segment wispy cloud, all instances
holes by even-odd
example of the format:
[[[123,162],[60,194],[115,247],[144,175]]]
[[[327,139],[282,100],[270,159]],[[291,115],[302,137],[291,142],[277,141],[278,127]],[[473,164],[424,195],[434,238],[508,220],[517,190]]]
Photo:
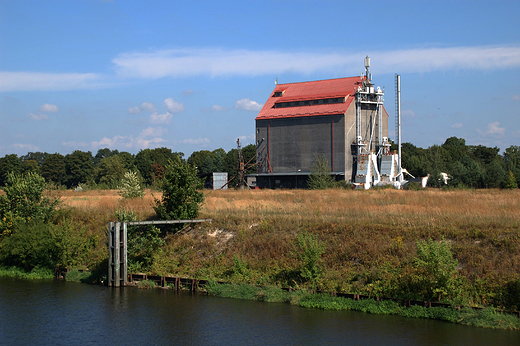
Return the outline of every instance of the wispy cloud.
[[[150,115],[150,119],[151,123],[156,124],[170,124],[173,116],[174,115],[169,112],[168,112],[161,114],[160,114],[156,112]]]
[[[220,111],[218,112],[225,111],[228,109],[226,107],[218,105],[212,105],[211,109],[214,111]]]
[[[0,71],[0,92],[43,90],[69,90],[93,88],[98,88],[105,85],[101,82],[101,75],[93,73],[51,73],[29,72],[10,72]]]
[[[184,77],[198,75],[220,76],[239,75],[256,75],[275,74],[285,72],[308,73],[329,70],[358,71],[362,60],[365,55],[371,56],[378,73],[411,72],[427,72],[437,70],[460,69],[470,69],[485,70],[516,67],[520,67],[520,46],[477,46],[474,47],[426,48],[389,51],[371,51],[356,53],[341,51],[318,53],[305,51],[295,52],[238,50],[189,48],[162,50],[147,52],[122,53],[113,59],[117,73],[121,76],[139,78]]]
[[[518,95],[513,95],[512,98],[512,100],[516,101],[520,101],[520,94],[516,94]]]
[[[463,127],[463,124],[461,123],[456,123],[454,124],[453,125],[452,123],[451,128],[458,128],[456,129],[461,128]]]
[[[41,112],[43,112],[54,113],[59,111],[59,108],[55,105],[50,104],[46,103],[47,104],[44,104],[39,108]]]
[[[236,101],[234,105],[235,109],[241,109],[249,111],[259,111],[262,107],[263,106],[255,101],[250,100],[249,98],[244,98],[246,99],[241,99],[237,101]]]
[[[69,90],[103,88],[119,85],[127,78],[148,79],[157,79],[167,77],[177,77],[206,76],[214,77],[227,76],[247,76],[274,75],[288,72],[306,74],[317,72],[339,71],[343,74],[359,74],[364,56],[368,55],[372,58],[373,68],[379,74],[399,72],[404,73],[443,71],[453,69],[491,70],[520,67],[520,46],[478,46],[468,47],[464,47],[401,49],[403,50],[353,52],[344,50],[331,50],[318,53],[309,50],[297,51],[257,50],[212,48],[188,48],[157,50],[146,52],[123,52],[112,59],[116,74],[80,73],[61,73],[0,71],[0,92],[43,90]],[[183,95],[192,94],[193,90],[185,89]]]
[[[50,118],[45,114],[38,114],[30,113],[26,117],[34,120],[47,120]]]
[[[168,98],[163,101],[163,105],[167,108],[169,112],[173,113],[177,113],[181,112],[185,110],[185,108],[183,104],[174,100],[172,97]]]
[[[107,147],[113,149],[117,148],[136,149],[149,148],[158,146],[165,141],[162,137],[167,131],[161,127],[148,127],[141,131],[138,136],[128,135],[125,136],[117,135],[111,138],[105,137],[98,141],[91,142],[90,145],[93,149],[103,148]]]
[[[487,131],[482,131],[479,129],[476,131],[482,135],[489,136],[502,136],[504,135],[506,130],[505,127],[499,127],[500,123],[498,122],[494,122],[489,124],[486,130]]]

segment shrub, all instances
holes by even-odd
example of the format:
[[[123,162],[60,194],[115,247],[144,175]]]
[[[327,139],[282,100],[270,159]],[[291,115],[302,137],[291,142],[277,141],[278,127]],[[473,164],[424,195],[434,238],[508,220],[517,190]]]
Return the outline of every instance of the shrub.
[[[118,192],[120,196],[127,199],[132,198],[143,198],[144,194],[140,179],[137,172],[130,171],[125,173],[123,178],[122,178],[119,186],[118,187]]]
[[[325,244],[313,235],[306,232],[302,232],[297,235],[295,248],[293,252],[294,256],[302,262],[300,269],[300,275],[303,280],[313,283],[320,277],[323,272],[323,268],[319,264],[320,258],[325,249]]]
[[[204,194],[200,191],[203,187],[203,183],[197,176],[197,171],[193,166],[179,158],[175,158],[175,160],[170,160],[166,167],[161,189],[163,193],[161,200],[155,199],[155,204],[154,209],[158,217],[163,220],[195,219],[198,215],[199,209],[204,200]]]
[[[164,244],[164,240],[160,237],[161,233],[160,229],[152,225],[146,226],[127,226],[127,248],[128,270],[130,273],[143,271],[149,268],[153,263],[154,257],[159,251]],[[124,209],[118,209],[115,214],[115,215],[120,222],[127,222],[138,221],[138,217],[132,210]]]
[[[456,272],[458,261],[454,259],[451,250],[451,245],[442,239],[441,241],[430,241],[419,241],[416,243],[417,247],[417,256],[414,262],[421,275],[419,280],[422,281],[422,287],[426,294],[427,298],[438,298],[439,300],[444,296],[448,296],[452,293],[454,281],[453,277]]]
[[[327,159],[323,155],[319,155],[313,165],[312,172],[308,180],[308,189],[326,189],[336,187],[336,183],[334,179],[331,175],[331,171]]]
[[[44,268],[67,267],[82,264],[81,262],[87,254],[91,244],[91,238],[84,236],[84,232],[76,232],[74,229],[75,225],[69,221],[61,225],[56,225],[49,223],[43,223],[37,220],[34,220],[16,227],[17,230],[11,236],[4,239],[0,248],[0,262],[8,265],[17,266],[29,270],[38,267]]]
[[[10,172],[7,177],[7,182],[4,188],[5,195],[0,196],[0,239],[4,236],[10,236],[13,232],[13,227],[17,224],[19,224],[33,220],[38,220],[41,222],[48,222],[52,216],[59,201],[57,198],[53,200],[42,195],[46,187],[45,179],[37,173],[29,172],[20,175]]]

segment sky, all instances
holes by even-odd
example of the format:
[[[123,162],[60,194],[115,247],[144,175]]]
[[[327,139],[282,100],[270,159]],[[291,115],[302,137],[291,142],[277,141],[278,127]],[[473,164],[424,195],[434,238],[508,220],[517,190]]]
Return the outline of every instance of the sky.
[[[188,157],[193,151],[235,148],[238,137],[243,146],[255,142],[255,118],[275,86],[275,81],[286,83],[357,76],[364,72],[364,56],[371,56],[372,83],[385,89],[385,107],[389,115],[389,137],[395,141],[395,74],[401,74],[402,141],[426,148],[453,136],[465,139],[467,144],[499,147],[502,153],[510,145],[520,145],[520,1],[363,1],[255,1],[129,1],[77,0],[52,1],[0,0],[0,157],[10,154],[24,155],[36,151],[67,154],[77,150],[96,152],[103,147],[136,153],[145,148],[167,147]]]

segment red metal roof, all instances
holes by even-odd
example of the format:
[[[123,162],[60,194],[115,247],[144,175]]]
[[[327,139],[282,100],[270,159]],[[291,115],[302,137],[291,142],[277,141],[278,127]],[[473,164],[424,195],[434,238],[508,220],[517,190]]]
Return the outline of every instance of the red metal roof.
[[[256,120],[293,117],[314,116],[338,114],[344,114],[352,102],[355,98],[355,94],[364,77],[353,77],[313,81],[296,83],[278,84],[276,86],[256,118]],[[286,107],[274,108],[275,103],[291,102],[335,98],[341,98],[345,97],[345,103],[320,104],[292,107]],[[277,92],[283,92],[283,95],[278,97],[273,96]]]

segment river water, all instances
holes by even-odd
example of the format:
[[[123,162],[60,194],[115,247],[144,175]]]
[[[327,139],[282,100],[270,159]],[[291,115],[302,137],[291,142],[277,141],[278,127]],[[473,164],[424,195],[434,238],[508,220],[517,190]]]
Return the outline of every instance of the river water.
[[[110,344],[169,345],[179,343],[185,345],[368,345],[520,345],[520,332],[484,329],[436,321],[373,315],[352,311],[327,311],[303,308],[280,303],[268,303],[212,297],[201,294],[180,293],[170,290],[141,290],[134,288],[111,288],[63,281],[27,280],[0,278],[0,345],[103,345]]]

